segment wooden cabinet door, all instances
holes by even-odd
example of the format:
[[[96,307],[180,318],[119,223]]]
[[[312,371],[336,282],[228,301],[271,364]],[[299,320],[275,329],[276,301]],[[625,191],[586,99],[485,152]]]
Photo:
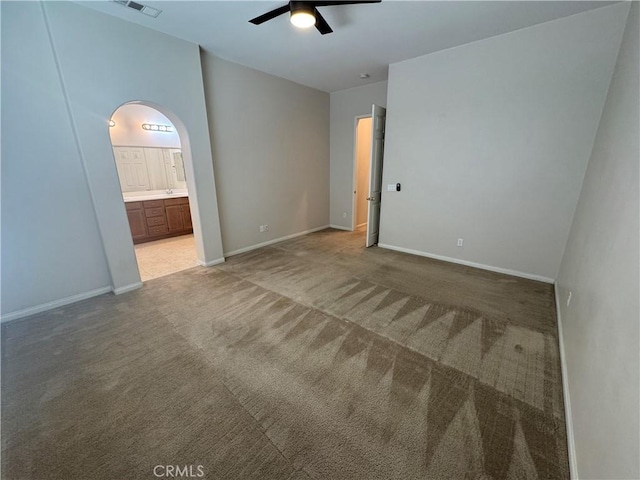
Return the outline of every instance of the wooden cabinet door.
[[[185,231],[186,230],[192,229],[192,225],[190,209],[189,204],[181,206],[182,210],[182,212]]]
[[[166,208],[167,225],[170,233],[181,231],[185,229],[181,205],[167,205]]]
[[[148,235],[146,220],[144,212],[142,209],[138,209],[134,210],[127,210],[127,215],[128,219],[133,240],[135,241],[141,239],[146,238]]]

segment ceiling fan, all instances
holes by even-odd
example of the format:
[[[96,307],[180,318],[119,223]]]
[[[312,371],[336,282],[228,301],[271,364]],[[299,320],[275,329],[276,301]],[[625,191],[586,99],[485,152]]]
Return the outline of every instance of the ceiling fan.
[[[374,3],[379,3],[383,0],[356,0],[334,1],[299,1],[291,0],[288,4],[278,8],[252,19],[248,22],[258,25],[263,23],[288,12],[291,14],[290,19],[291,23],[300,28],[308,28],[315,25],[318,31],[323,35],[334,32],[333,31],[316,7],[340,5],[344,5]]]

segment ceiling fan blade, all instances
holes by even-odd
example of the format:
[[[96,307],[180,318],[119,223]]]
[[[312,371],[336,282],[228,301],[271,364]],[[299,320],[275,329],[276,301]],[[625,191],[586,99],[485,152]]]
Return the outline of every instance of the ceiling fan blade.
[[[290,11],[290,7],[288,3],[287,5],[277,8],[269,12],[248,21],[253,24],[259,25],[265,22],[274,18]]]
[[[382,0],[353,0],[321,1],[316,1],[314,0],[310,2],[315,6],[321,6],[344,5],[359,4],[376,3],[381,3]]]
[[[316,8],[314,8],[314,14],[316,18],[316,21],[315,26],[319,32],[323,35],[328,34],[334,32],[324,18]]]

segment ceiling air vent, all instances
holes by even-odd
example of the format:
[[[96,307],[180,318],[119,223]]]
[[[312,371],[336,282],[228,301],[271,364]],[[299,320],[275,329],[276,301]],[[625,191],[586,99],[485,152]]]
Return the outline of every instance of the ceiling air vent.
[[[162,10],[138,3],[138,2],[126,0],[111,0],[114,2],[123,6],[125,6],[152,17],[155,18],[160,14]]]

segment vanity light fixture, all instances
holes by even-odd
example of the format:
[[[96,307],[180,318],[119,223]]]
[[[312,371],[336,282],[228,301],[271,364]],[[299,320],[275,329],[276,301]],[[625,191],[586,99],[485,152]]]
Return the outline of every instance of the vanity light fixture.
[[[144,130],[152,131],[169,132],[173,132],[173,127],[168,125],[149,124],[145,123],[141,125]]]

